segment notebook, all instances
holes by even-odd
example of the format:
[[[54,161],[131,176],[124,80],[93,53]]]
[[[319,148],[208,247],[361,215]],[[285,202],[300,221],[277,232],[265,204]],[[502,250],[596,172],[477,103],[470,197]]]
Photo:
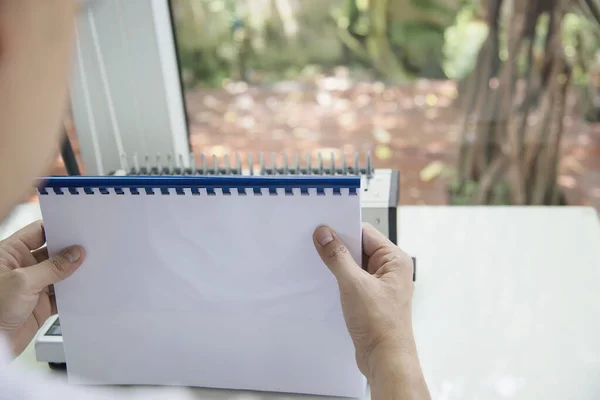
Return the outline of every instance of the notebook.
[[[306,176],[284,177],[244,176],[110,176],[102,177],[51,177],[38,190],[50,255],[70,245],[81,244],[86,250],[85,264],[68,279],[55,285],[69,381],[77,384],[146,385],[172,385],[309,394],[357,398],[366,395],[366,381],[356,366],[354,349],[343,319],[337,283],[314,249],[312,233],[322,223],[334,228],[358,263],[361,257],[360,177],[350,176]]]

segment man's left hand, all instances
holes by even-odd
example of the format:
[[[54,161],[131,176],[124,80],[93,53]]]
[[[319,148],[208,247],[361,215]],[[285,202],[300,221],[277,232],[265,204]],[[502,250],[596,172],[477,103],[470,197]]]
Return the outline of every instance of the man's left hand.
[[[57,312],[56,303],[52,285],[70,276],[81,264],[84,258],[84,250],[78,246],[72,246],[62,251],[59,255],[49,258],[45,244],[46,240],[42,221],[37,221],[25,227],[8,238],[0,242],[0,330],[8,336],[14,353],[18,355],[27,347],[39,329],[49,317]]]

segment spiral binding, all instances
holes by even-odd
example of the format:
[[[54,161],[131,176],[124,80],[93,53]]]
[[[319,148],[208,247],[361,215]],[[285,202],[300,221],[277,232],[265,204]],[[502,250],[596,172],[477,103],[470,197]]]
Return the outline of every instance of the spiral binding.
[[[359,153],[354,153],[353,160],[349,163],[346,154],[342,154],[340,166],[336,161],[335,153],[330,153],[329,158],[325,161],[322,153],[318,153],[316,159],[316,166],[311,154],[306,154],[302,163],[300,153],[296,152],[292,154],[294,162],[290,163],[287,153],[283,153],[281,165],[277,165],[276,153],[270,153],[270,160],[266,162],[264,153],[259,153],[258,158],[259,167],[256,171],[252,153],[248,154],[248,168],[246,172],[250,175],[270,176],[311,175],[357,175],[371,178],[374,172],[370,153],[366,153],[366,165],[361,165]],[[136,152],[131,158],[132,166],[125,154],[121,154],[121,168],[129,175],[243,175],[245,171],[242,165],[240,154],[236,152],[233,161],[229,154],[224,156],[222,165],[216,155],[208,156],[204,153],[199,154],[201,159],[197,160],[195,153],[190,153],[188,158],[190,167],[184,168],[184,156],[180,153],[177,158],[168,153],[165,157],[158,152],[154,158],[146,154],[141,164]],[[162,164],[166,159],[166,165]]]
[[[77,176],[59,176],[47,178],[38,185],[38,193],[43,196],[52,193],[56,195],[107,195],[111,194],[120,195],[128,194],[135,195],[145,194],[150,195],[202,195],[206,196],[217,195],[265,195],[269,196],[312,195],[357,195],[360,188],[360,180],[358,176],[337,177],[283,176],[276,179],[265,176],[170,176],[103,176],[99,177]]]

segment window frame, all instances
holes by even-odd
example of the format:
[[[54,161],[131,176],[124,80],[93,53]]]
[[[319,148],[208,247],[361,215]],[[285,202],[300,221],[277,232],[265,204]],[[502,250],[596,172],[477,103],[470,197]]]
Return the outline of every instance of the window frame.
[[[86,175],[104,175],[132,167],[135,153],[138,162],[142,165],[146,156],[154,163],[159,154],[163,165],[167,165],[167,155],[172,155],[174,164],[183,163],[182,167],[189,167],[191,149],[184,93],[179,66],[177,46],[171,0],[102,0],[90,3],[90,7],[83,9],[75,21],[76,33],[73,75],[71,81],[71,113],[78,139],[81,156]]]

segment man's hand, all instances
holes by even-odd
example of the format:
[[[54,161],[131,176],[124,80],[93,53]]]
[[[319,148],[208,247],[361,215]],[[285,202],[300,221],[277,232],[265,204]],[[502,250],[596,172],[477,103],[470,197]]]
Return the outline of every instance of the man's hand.
[[[84,252],[81,247],[75,246],[67,248],[59,255],[49,258],[46,247],[42,247],[45,243],[45,238],[42,221],[38,221],[27,226],[5,240],[0,242],[0,330],[5,332],[10,340],[14,352],[17,356],[25,349],[41,326],[51,315],[56,314],[56,303],[51,285],[68,277],[80,266],[84,258]]]
[[[376,400],[383,399],[388,400],[410,398],[429,398],[428,390],[422,375],[416,349],[412,326],[413,265],[412,259],[372,226],[364,223],[363,228],[363,254],[365,270],[356,264],[347,248],[329,227],[321,227],[316,230],[313,237],[315,246],[324,262],[335,276],[339,285],[342,307],[347,326],[355,346],[358,366],[370,382],[372,389],[372,398]]]

